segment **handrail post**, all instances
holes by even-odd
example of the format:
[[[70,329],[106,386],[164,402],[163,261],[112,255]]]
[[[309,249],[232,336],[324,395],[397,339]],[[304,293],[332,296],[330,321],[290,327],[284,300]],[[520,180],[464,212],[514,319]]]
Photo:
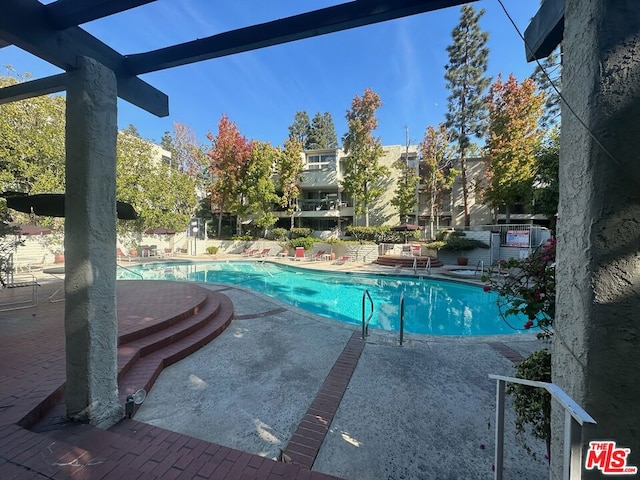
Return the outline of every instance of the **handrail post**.
[[[565,409],[564,446],[564,459],[563,480],[580,480],[582,471],[582,451],[581,447],[582,429],[578,422],[574,419],[569,411]]]
[[[362,297],[362,339],[364,340],[366,339],[367,329],[365,323],[365,299],[366,289]]]
[[[401,347],[403,345],[404,327],[404,292],[401,293],[400,302],[400,323],[399,327],[400,331],[399,336],[399,343]]]
[[[494,465],[495,471],[494,480],[503,480],[504,452],[504,424],[505,402],[505,389],[506,381],[498,379],[496,381],[496,427],[495,450],[495,456]]]

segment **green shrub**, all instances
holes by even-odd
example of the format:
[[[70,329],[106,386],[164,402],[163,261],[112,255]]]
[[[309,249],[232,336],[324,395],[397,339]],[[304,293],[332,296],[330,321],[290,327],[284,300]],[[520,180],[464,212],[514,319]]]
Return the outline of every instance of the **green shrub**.
[[[449,235],[449,237],[441,248],[442,250],[447,251],[464,251],[471,250],[475,248],[489,248],[489,245],[479,240],[475,239],[458,236]]]
[[[267,237],[268,239],[280,242],[286,240],[286,239],[288,235],[288,230],[284,228],[274,228],[269,231]]]
[[[390,226],[372,226],[368,227],[360,226],[350,226],[346,227],[345,232],[348,236],[354,237],[357,241],[363,242],[367,241],[372,242],[383,242],[387,240],[390,232]]]
[[[314,231],[310,228],[304,228],[296,227],[298,228],[293,228],[290,230],[291,234],[291,239],[294,239],[304,237],[309,237],[313,232]]]
[[[209,254],[214,255],[218,253],[219,247],[215,246],[210,246],[206,248],[206,253]]]
[[[235,241],[250,241],[253,239],[252,235],[248,234],[244,234],[246,235],[236,235],[232,237],[232,240]]]
[[[433,249],[438,250],[443,248],[446,243],[445,241],[433,241],[435,242],[430,242],[425,244],[424,246],[428,249]]]
[[[314,238],[308,236],[306,237],[300,237],[290,240],[288,244],[290,248],[302,247],[306,250],[311,250],[315,242]]]

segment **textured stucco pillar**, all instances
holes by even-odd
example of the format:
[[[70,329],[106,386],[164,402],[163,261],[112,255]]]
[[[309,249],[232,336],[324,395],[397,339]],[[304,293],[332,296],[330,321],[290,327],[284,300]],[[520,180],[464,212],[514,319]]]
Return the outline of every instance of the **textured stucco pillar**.
[[[614,440],[622,447],[631,448],[630,465],[640,466],[640,7],[638,0],[566,0],[562,89],[567,101],[603,146],[598,145],[564,104],[562,110],[562,131],[560,161],[560,199],[558,229],[557,308],[553,354],[553,380],[593,416],[598,423],[585,440]],[[552,477],[557,479],[562,464],[561,439],[563,421],[555,410],[553,420],[554,442],[552,453]],[[586,473],[584,478],[603,478],[601,471]]]
[[[68,414],[71,418],[105,428],[123,417],[117,394],[117,326],[115,289],[116,267],[115,253],[116,243],[115,171],[117,126],[117,85],[113,72],[91,59],[82,57],[78,61],[78,68],[68,74],[66,124],[65,288],[66,372],[65,400]]]

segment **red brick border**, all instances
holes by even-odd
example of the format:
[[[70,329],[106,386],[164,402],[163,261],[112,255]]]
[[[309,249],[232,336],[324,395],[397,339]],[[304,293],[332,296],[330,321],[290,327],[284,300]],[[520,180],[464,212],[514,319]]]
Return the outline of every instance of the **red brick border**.
[[[311,404],[284,451],[284,455],[288,457],[292,463],[306,468],[311,469],[339,406],[365,345],[358,332],[354,332],[326,378],[317,395]]]

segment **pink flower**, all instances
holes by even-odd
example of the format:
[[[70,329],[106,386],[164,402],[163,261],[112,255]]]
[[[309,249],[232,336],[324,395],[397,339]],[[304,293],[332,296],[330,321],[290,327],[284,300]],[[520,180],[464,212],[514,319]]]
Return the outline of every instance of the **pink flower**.
[[[488,292],[491,291],[491,287],[488,285],[484,285],[483,288],[484,292]]]
[[[533,321],[530,320],[528,321],[524,324],[524,328],[527,329],[528,329],[532,328],[533,324]]]
[[[539,300],[541,297],[541,292],[539,290],[535,290],[533,294],[534,298],[537,300]]]

